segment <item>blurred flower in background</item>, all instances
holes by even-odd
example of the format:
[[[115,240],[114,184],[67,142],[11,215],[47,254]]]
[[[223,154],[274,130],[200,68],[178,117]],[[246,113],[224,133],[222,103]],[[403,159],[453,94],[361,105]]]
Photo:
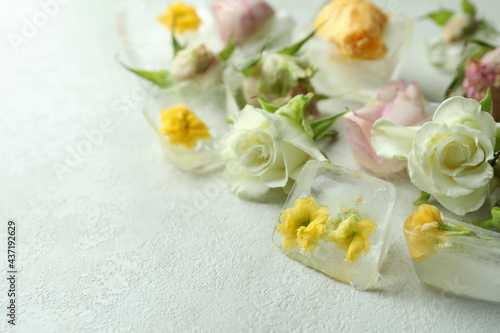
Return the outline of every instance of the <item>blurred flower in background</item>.
[[[227,43],[231,37],[240,45],[244,44],[248,40],[255,36],[267,23],[274,15],[274,10],[268,3],[262,0],[217,0],[213,3],[212,8],[217,22],[218,30],[222,40]]]

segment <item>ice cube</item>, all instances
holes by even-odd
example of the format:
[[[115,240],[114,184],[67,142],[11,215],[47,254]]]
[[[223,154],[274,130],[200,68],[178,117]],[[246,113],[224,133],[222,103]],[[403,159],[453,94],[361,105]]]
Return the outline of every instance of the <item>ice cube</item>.
[[[312,38],[305,46],[305,53],[309,62],[321,70],[313,77],[312,82],[319,92],[328,95],[338,95],[361,102],[368,102],[377,95],[388,82],[397,78],[403,60],[409,48],[413,31],[413,22],[402,14],[395,13],[391,15],[383,36],[383,40],[388,49],[387,53],[382,59],[374,60],[359,60],[345,59],[337,50],[334,44],[317,37]]]
[[[329,214],[333,220],[332,225],[326,227],[325,237],[320,236],[318,245],[312,252],[302,251],[300,244],[292,249],[283,242],[285,238],[279,230],[282,221],[278,219],[273,235],[273,241],[283,252],[306,265],[316,269],[334,278],[350,283],[355,289],[364,290],[379,280],[380,276],[379,271],[388,250],[390,239],[390,229],[393,211],[397,200],[397,192],[394,185],[386,181],[355,171],[331,164],[327,162],[309,161],[304,167],[299,176],[283,207],[283,211],[293,207],[295,202],[310,197],[314,198],[319,206],[327,206]],[[329,233],[338,228],[339,223],[349,217],[352,213],[356,213],[360,220],[369,219],[376,223],[376,229],[368,238],[372,248],[366,253],[362,253],[357,261],[352,263],[348,262],[346,251],[336,247],[337,241],[329,241]],[[304,226],[311,221],[305,221]]]
[[[409,219],[404,226],[404,231],[413,265],[418,277],[425,283],[454,294],[483,300],[500,302],[500,253],[500,233],[466,223],[445,218],[443,220],[468,228],[478,236],[470,236],[452,234],[444,232],[415,232],[409,224]]]
[[[229,125],[226,120],[225,87],[221,84],[208,88],[198,87],[194,81],[187,84],[181,84],[165,89],[154,88],[147,99],[143,111],[146,118],[158,136],[163,149],[169,159],[181,169],[202,173],[211,171],[215,169],[222,168],[223,163],[220,157],[219,148],[219,141],[222,136],[230,130]],[[183,146],[170,143],[167,136],[158,134],[161,125],[160,118],[160,109],[168,109],[177,104],[184,104],[191,110],[207,125],[212,138],[205,140],[199,140],[195,147],[188,149]]]

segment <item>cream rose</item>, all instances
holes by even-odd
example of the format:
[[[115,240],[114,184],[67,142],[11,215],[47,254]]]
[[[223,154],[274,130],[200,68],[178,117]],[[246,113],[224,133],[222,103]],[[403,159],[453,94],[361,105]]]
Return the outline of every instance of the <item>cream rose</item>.
[[[288,103],[274,112],[270,112],[248,105],[237,115],[234,121],[234,129],[223,137],[221,141],[221,155],[226,164],[225,175],[230,190],[240,197],[246,199],[256,199],[265,194],[272,188],[280,188],[285,186],[290,178],[295,180],[304,164],[311,159],[327,160],[316,145],[312,137],[312,131],[303,118],[304,109],[313,97],[313,93],[306,96],[300,95],[296,96]]]
[[[432,121],[427,123],[420,127],[407,128],[396,124],[387,119],[378,120],[374,125],[372,132],[372,143],[377,154],[387,158],[394,157],[407,158],[409,172],[412,183],[422,190],[431,194],[446,208],[455,213],[461,215],[477,210],[483,205],[487,195],[488,185],[493,175],[493,169],[488,162],[493,156],[497,125],[490,113],[481,111],[481,104],[474,100],[457,96],[447,99],[437,109]]]

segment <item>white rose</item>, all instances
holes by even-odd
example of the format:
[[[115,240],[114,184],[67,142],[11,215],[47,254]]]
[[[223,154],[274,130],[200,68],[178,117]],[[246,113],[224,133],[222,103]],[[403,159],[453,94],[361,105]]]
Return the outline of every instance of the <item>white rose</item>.
[[[457,214],[462,215],[477,210],[484,204],[488,192],[488,185],[493,175],[493,169],[488,162],[493,156],[497,124],[490,114],[481,110],[481,104],[474,100],[456,96],[445,100],[437,109],[432,122],[428,122],[419,128],[407,128],[397,125],[386,119],[382,119],[376,122],[372,131],[372,143],[378,155],[384,157],[399,157],[408,158],[408,168],[411,180],[420,189],[433,195],[444,207]]]
[[[237,195],[245,199],[256,199],[265,194],[272,188],[284,187],[290,178],[295,179],[306,162],[312,159],[321,160],[327,160],[317,147],[312,137],[312,132],[303,121],[303,110],[312,98],[314,94],[308,94],[307,96],[299,95],[293,98],[290,102],[273,113],[248,105],[237,115],[234,121],[234,129],[223,137],[221,141],[221,155],[226,164],[225,175],[229,188]]]

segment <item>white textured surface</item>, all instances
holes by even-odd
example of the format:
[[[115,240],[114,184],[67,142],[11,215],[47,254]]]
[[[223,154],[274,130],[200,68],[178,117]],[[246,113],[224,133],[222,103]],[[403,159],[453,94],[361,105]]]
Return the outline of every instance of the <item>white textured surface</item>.
[[[0,311],[1,331],[38,332],[291,331],[469,331],[498,332],[498,305],[454,297],[423,286],[416,277],[408,255],[401,227],[412,208],[410,202],[419,194],[404,175],[392,178],[401,193],[390,249],[382,271],[384,279],[374,291],[361,292],[304,266],[281,253],[271,242],[271,233],[282,203],[264,204],[241,201],[225,189],[220,172],[204,177],[181,172],[166,160],[153,133],[140,112],[141,84],[114,61],[118,45],[114,23],[114,12],[120,1],[74,0],[60,6],[58,13],[15,53],[9,41],[9,33],[21,33],[23,17],[30,18],[41,9],[36,1],[1,0],[0,9],[0,157],[0,253],[6,253],[6,224],[9,217],[18,223],[18,325],[14,329],[6,324],[6,310]],[[422,44],[427,36],[437,31],[429,22],[417,22],[417,34],[402,74],[408,81],[417,80],[429,98],[438,99],[450,78],[427,66]],[[55,165],[65,164],[70,150],[85,149],[86,134],[99,128],[103,122],[107,124],[108,132],[73,166],[58,174]],[[437,6],[434,1],[394,1],[379,1],[382,7],[400,10],[415,18]],[[329,156],[339,165],[358,168],[341,134],[334,145],[322,144]],[[494,19],[495,1],[478,1],[481,12]],[[0,305],[3,310],[7,306],[6,279],[0,279]],[[307,8],[308,1],[293,1],[293,8]],[[7,271],[6,255],[1,255],[0,270]]]

